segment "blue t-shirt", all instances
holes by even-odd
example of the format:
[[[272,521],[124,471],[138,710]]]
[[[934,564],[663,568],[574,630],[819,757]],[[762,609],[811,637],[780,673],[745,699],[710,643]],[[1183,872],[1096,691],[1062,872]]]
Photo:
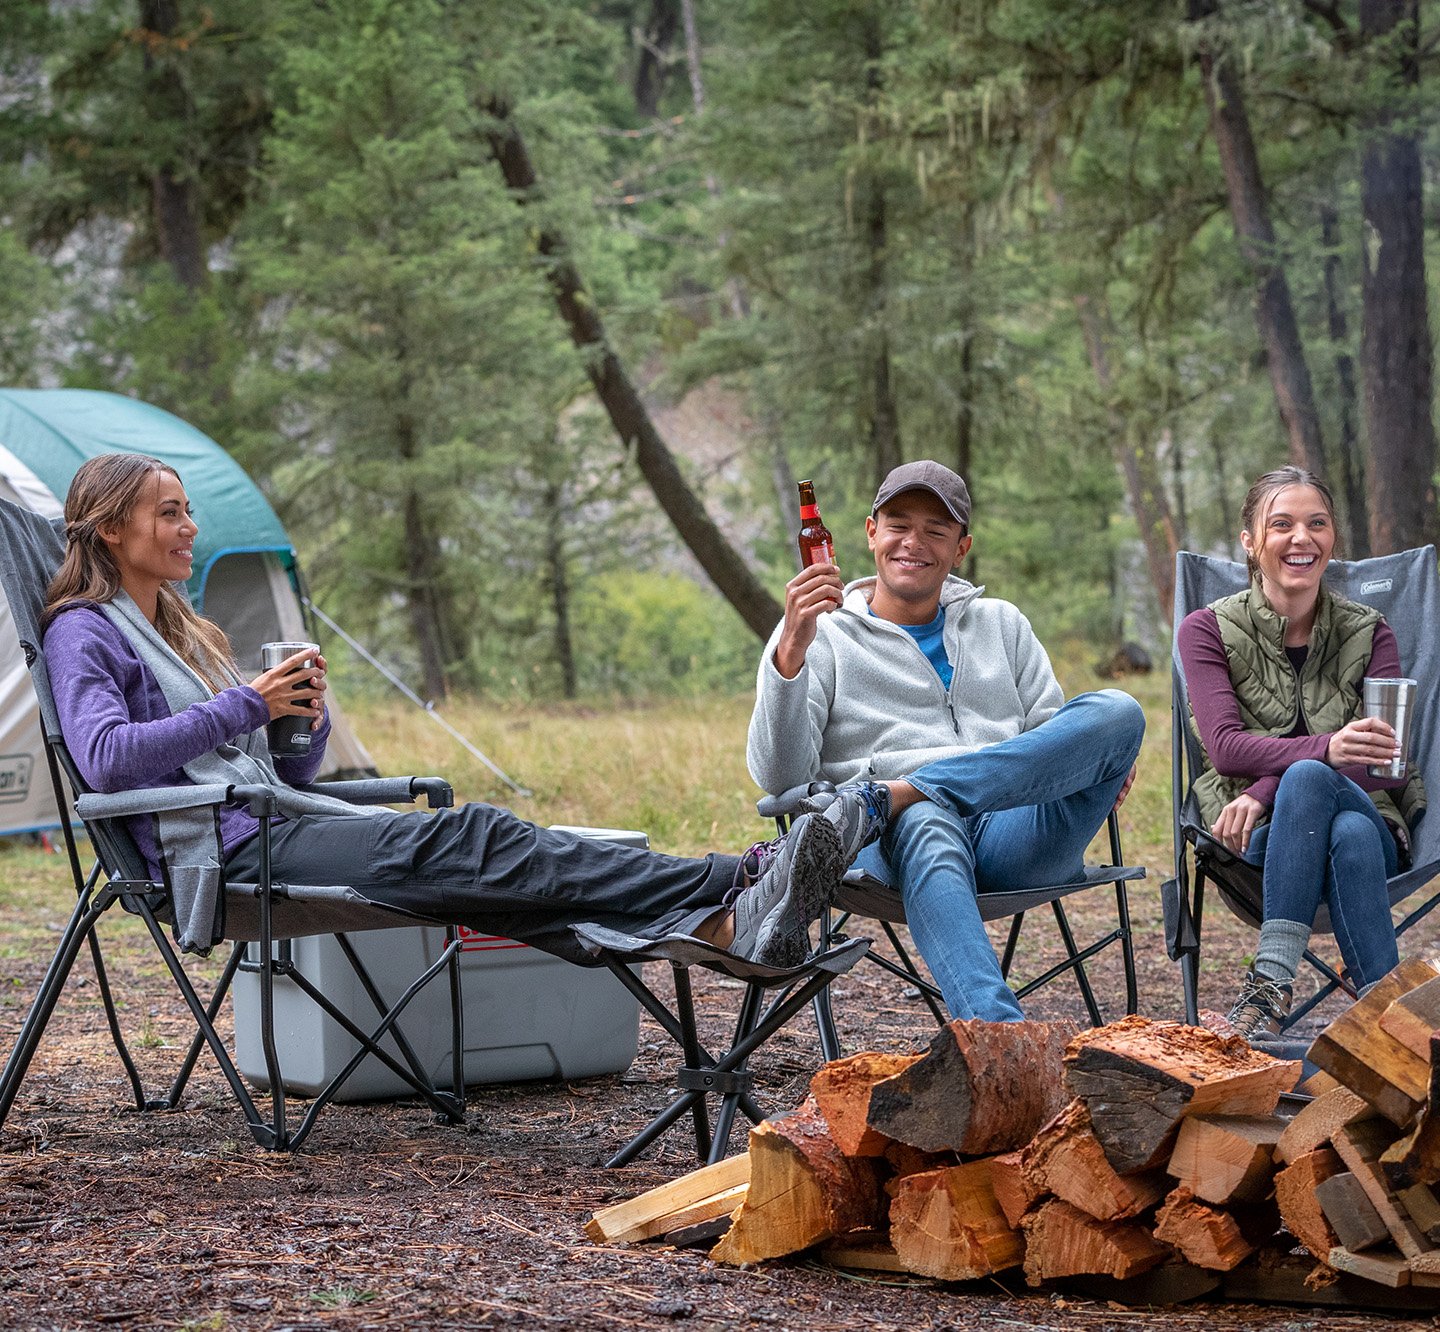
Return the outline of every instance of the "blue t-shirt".
[[[945,613],[942,607],[932,621],[924,625],[913,625],[903,624],[898,626],[910,635],[934,668],[947,693],[953,677],[953,668],[946,655],[943,642]]]

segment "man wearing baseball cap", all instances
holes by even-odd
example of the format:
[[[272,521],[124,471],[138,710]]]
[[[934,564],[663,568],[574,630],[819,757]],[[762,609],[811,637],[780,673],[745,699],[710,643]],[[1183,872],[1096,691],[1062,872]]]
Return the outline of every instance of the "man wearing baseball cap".
[[[773,794],[820,779],[836,784],[836,793],[811,799],[840,830],[849,858],[901,891],[910,931],[954,1017],[1020,1021],[1021,1011],[1001,972],[976,905],[977,892],[1045,886],[1075,878],[1092,837],[1129,790],[1144,729],[1143,711],[1130,695],[1109,689],[1065,701],[1046,654],[1021,611],[953,573],[972,547],[970,496],[960,475],[928,459],[899,466],[883,480],[865,526],[876,573],[844,585],[834,563],[811,565],[787,584],[784,618],[764,649],[747,746],[748,768],[759,786]]]

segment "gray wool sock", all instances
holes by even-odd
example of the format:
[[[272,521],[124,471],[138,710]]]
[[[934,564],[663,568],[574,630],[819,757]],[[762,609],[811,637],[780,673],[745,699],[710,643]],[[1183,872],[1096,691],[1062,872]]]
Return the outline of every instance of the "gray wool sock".
[[[1293,982],[1311,933],[1310,925],[1283,919],[1268,919],[1263,922],[1252,968],[1255,973],[1283,985]]]

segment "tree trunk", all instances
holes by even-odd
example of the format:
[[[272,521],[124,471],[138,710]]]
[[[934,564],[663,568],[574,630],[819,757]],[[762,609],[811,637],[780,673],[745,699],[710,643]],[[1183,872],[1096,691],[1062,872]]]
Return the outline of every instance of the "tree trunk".
[[[438,547],[424,520],[419,493],[407,483],[404,495],[403,514],[405,540],[406,606],[420,661],[427,701],[443,700],[448,693],[445,669],[446,652],[435,589],[440,563]]]
[[[575,345],[584,353],[587,375],[626,448],[633,448],[639,469],[680,536],[720,591],[754,633],[764,640],[782,617],[784,611],[707,514],[649,416],[639,394],[612,347],[592,297],[571,260],[562,235],[543,225],[536,234],[536,247],[546,264],[546,278]],[[483,108],[495,121],[488,135],[492,152],[518,204],[523,207],[534,198],[539,183],[523,137],[511,118],[508,104],[491,98]]]
[[[553,641],[556,660],[561,672],[563,696],[569,700],[576,697],[578,687],[570,615],[570,594],[567,557],[564,543],[565,521],[562,485],[552,481],[545,487],[544,502],[546,511],[545,556],[554,623]]]
[[[1352,559],[1368,559],[1370,552],[1368,516],[1357,428],[1357,393],[1354,363],[1348,348],[1348,324],[1341,295],[1342,279],[1339,251],[1341,237],[1337,210],[1329,204],[1322,204],[1320,211],[1322,242],[1325,250],[1324,277],[1328,328],[1334,351],[1337,382],[1340,433],[1339,459],[1346,514],[1349,554]]]
[[[1168,624],[1173,614],[1175,557],[1179,549],[1178,537],[1152,444],[1146,439],[1128,438],[1129,429],[1112,407],[1107,410],[1113,450],[1145,548],[1148,569],[1162,616]],[[1083,295],[1074,299],[1089,359],[1103,398],[1109,403],[1114,390],[1108,350],[1109,338],[1105,308]]]
[[[1256,317],[1280,414],[1286,430],[1291,460],[1324,478],[1326,469],[1321,428],[1305,352],[1271,220],[1250,123],[1233,61],[1207,41],[1199,44],[1198,55],[1212,127],[1225,177],[1231,212],[1241,251],[1253,270],[1257,281]],[[1190,20],[1212,18],[1220,11],[1220,0],[1189,0]]]
[[[875,331],[870,346],[870,445],[877,488],[887,474],[902,463],[900,429],[894,392],[888,330],[888,222],[886,190],[877,168],[867,171],[866,228],[868,318]],[[885,51],[878,24],[873,18],[865,27],[867,101],[873,106],[883,89],[879,66]]]
[[[178,282],[189,292],[199,291],[209,283],[199,216],[200,210],[194,175],[185,162],[174,156],[156,166],[150,178],[157,248]],[[175,0],[139,0],[140,25],[144,31],[145,109],[156,124],[169,127],[176,137],[183,138],[182,128],[193,118],[194,106],[170,48],[179,24],[178,5]]]
[[[643,30],[636,30],[635,37],[638,53],[633,85],[636,112],[650,120],[657,116],[666,81],[669,49],[676,31],[676,14],[674,0],[652,0],[648,17]]]
[[[1386,96],[1367,119],[1362,161],[1362,204],[1366,241],[1363,251],[1361,352],[1365,415],[1370,448],[1369,488],[1371,546],[1378,555],[1435,540],[1438,526],[1434,480],[1436,444],[1432,410],[1432,355],[1425,282],[1422,164],[1417,133],[1408,127],[1419,110],[1418,11],[1417,0],[1360,0],[1361,30],[1370,43],[1394,52],[1395,65]]]

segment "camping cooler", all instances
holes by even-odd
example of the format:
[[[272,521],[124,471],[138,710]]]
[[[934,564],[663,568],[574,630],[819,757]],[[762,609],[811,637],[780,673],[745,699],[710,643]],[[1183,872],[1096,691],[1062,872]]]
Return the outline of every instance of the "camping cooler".
[[[508,939],[461,929],[460,967],[464,1021],[464,1076],[467,1084],[574,1078],[623,1071],[634,1061],[638,1044],[639,1005],[608,969],[581,967]],[[315,1096],[355,1054],[359,1045],[288,979],[277,978],[274,990],[276,1048],[287,1094]],[[387,1002],[392,1002],[445,948],[445,931],[439,927],[407,927],[350,934],[350,942]],[[333,935],[300,938],[289,943],[296,966],[339,1008],[368,1031],[379,1018]],[[449,984],[444,970],[413,999],[398,1024],[438,1088],[451,1087]],[[248,1081],[262,1091],[270,1088],[259,1031],[260,987],[258,974],[242,970],[234,981],[237,1068]],[[337,1099],[354,1101],[413,1094],[413,1089],[371,1055],[352,1074]],[[571,827],[562,830],[648,848],[648,837],[642,832]],[[387,1036],[384,1047],[404,1064],[392,1040]]]

